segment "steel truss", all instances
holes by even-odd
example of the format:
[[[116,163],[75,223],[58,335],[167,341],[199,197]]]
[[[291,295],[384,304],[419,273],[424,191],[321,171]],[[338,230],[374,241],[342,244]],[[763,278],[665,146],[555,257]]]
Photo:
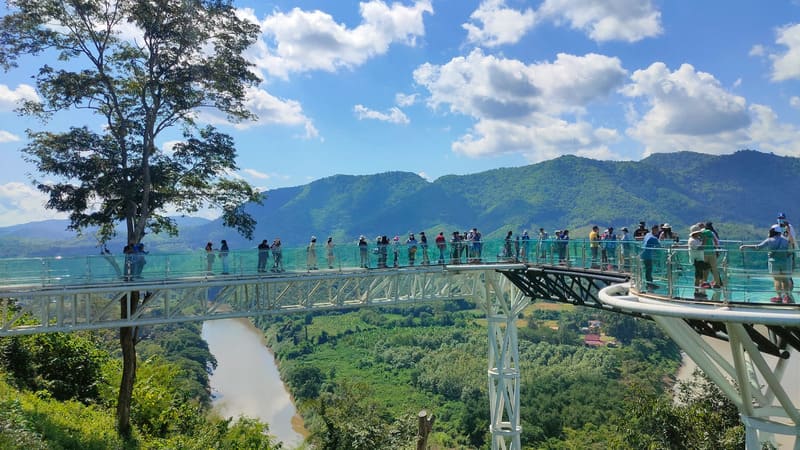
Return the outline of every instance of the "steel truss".
[[[800,337],[800,311],[791,306],[767,308],[759,307],[737,307],[679,302],[653,297],[629,294],[628,285],[615,285],[602,290],[599,295],[602,302],[625,311],[648,315],[670,336],[738,408],[746,431],[746,449],[751,450],[762,449],[762,442],[773,442],[773,434],[794,436],[794,450],[800,450],[800,405],[794,403],[785,390],[787,385],[797,383],[797,373],[787,373],[790,358],[800,357],[800,348],[797,344]],[[716,348],[703,339],[704,334],[728,341],[727,349]]]
[[[526,306],[530,304],[530,300],[505,277],[498,272],[484,272],[484,283],[485,293],[483,304],[488,320],[489,354],[489,365],[488,369],[490,406],[490,429],[492,436],[492,450],[521,450],[520,399],[520,379],[518,341],[516,321]]]
[[[147,325],[374,306],[389,306],[420,302],[465,299],[476,301],[486,312],[489,325],[489,388],[492,442],[492,449],[520,450],[519,385],[520,381],[516,318],[529,301],[497,270],[524,270],[522,263],[472,266],[441,266],[399,269],[339,271],[244,277],[187,278],[154,283],[144,281],[92,286],[67,286],[56,289],[43,288],[0,290],[2,317],[0,321],[0,337],[49,332],[66,332],[107,328],[133,327]]]

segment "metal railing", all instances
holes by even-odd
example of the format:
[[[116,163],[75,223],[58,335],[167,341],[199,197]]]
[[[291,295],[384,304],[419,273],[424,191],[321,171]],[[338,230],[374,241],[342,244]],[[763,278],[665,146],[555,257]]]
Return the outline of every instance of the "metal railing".
[[[694,268],[685,245],[673,242],[662,242],[662,247],[653,250],[653,287],[643,280],[643,265],[640,257],[641,241],[603,241],[595,248],[588,239],[511,241],[501,240],[474,242],[447,243],[440,249],[433,241],[425,248],[417,242],[415,252],[404,242],[383,247],[371,242],[365,253],[356,244],[338,244],[333,247],[331,259],[324,243],[316,246],[314,255],[305,247],[292,247],[281,249],[279,262],[270,250],[263,272],[259,272],[259,254],[256,248],[231,250],[226,257],[227,273],[223,274],[223,256],[215,250],[209,266],[209,254],[203,250],[183,253],[164,253],[152,252],[141,255],[114,255],[62,256],[0,259],[0,289],[15,289],[23,286],[43,288],[73,285],[98,285],[143,279],[150,283],[190,278],[211,278],[245,276],[271,276],[280,272],[346,271],[361,268],[363,255],[368,269],[444,264],[486,264],[520,262],[536,265],[554,265],[578,268],[631,273],[633,291],[678,298],[694,299]],[[775,294],[772,275],[768,272],[767,251],[739,250],[740,241],[724,241],[718,249],[718,269],[723,282],[723,289],[706,289],[709,301],[755,303],[768,303]]]

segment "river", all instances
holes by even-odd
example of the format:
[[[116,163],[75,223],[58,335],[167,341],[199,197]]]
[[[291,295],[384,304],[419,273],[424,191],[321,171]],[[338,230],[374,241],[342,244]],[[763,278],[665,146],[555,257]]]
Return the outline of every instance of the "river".
[[[202,336],[218,363],[217,368],[209,378],[213,396],[213,409],[223,417],[234,417],[245,416],[255,418],[269,424],[270,432],[289,449],[296,448],[303,442],[305,430],[290,396],[279,375],[273,354],[266,345],[263,334],[246,319],[223,319],[203,322]]]

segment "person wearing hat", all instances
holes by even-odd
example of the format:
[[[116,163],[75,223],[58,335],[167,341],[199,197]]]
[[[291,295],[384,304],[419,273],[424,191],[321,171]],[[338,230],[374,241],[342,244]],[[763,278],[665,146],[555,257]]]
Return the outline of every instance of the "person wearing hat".
[[[777,296],[771,298],[770,302],[777,303],[795,303],[792,294],[792,285],[791,283],[792,271],[790,256],[792,252],[790,245],[789,240],[784,237],[780,225],[776,224],[770,228],[768,238],[758,244],[748,245],[741,245],[739,250],[750,249],[754,249],[759,250],[764,249],[768,249],[768,268],[770,273],[774,279],[774,285]]]
[[[697,224],[690,226],[689,234],[689,238],[687,242],[689,258],[691,260],[695,270],[694,275],[694,297],[700,299],[706,299],[707,296],[703,289],[703,285],[706,281],[708,276],[709,266],[705,259],[705,253],[703,249],[702,232],[702,228]]]
[[[316,237],[312,236],[308,245],[306,249],[307,253],[307,270],[318,270],[317,264],[316,243]]]

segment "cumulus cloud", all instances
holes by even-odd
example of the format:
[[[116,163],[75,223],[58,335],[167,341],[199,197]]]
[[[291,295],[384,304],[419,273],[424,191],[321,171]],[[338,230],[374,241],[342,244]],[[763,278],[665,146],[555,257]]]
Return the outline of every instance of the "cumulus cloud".
[[[621,90],[622,94],[642,101],[645,112],[628,114],[631,124],[627,134],[645,145],[645,154],[683,150],[692,150],[715,154],[728,153],[735,148],[754,148],[786,155],[800,156],[800,132],[795,126],[781,123],[773,110],[765,105],[747,105],[745,99],[726,91],[711,74],[696,71],[693,66],[685,64],[672,73],[663,63],[658,62],[645,69],[636,71],[631,77],[631,82]]]
[[[18,136],[9,132],[4,130],[0,130],[0,143],[14,142],[18,142],[22,139]]]
[[[370,119],[399,124],[407,124],[410,122],[406,115],[397,107],[390,108],[388,113],[384,113],[372,110],[362,105],[359,104],[354,106],[354,113],[359,120]]]
[[[32,86],[25,84],[18,85],[16,89],[11,89],[6,85],[0,83],[0,111],[10,111],[19,106],[19,102],[24,101],[24,100],[38,102],[40,98]]]
[[[800,24],[796,24],[783,27],[778,30],[776,42],[786,47],[786,51],[782,53],[770,54],[773,64],[773,69],[771,77],[773,81],[783,81],[791,79],[800,79]]]
[[[789,101],[790,105],[791,106],[795,108],[800,109],[800,97],[796,96],[792,96]]]
[[[231,125],[239,129],[245,129],[257,126],[272,125],[304,127],[304,133],[302,137],[310,139],[319,137],[319,133],[312,121],[303,112],[302,106],[298,101],[280,99],[262,89],[251,88],[247,91],[246,108],[258,116],[257,120],[232,124],[212,111],[205,111],[200,114],[198,119],[207,123]]]
[[[534,25],[536,20],[534,11],[529,8],[524,11],[521,11],[506,7],[505,0],[484,0],[477,9],[470,16],[471,22],[461,25],[468,33],[467,38],[468,42],[488,47],[494,47],[506,44],[513,44],[519,41]]]
[[[475,49],[468,56],[455,58],[443,65],[424,64],[414,71],[415,82],[429,90],[428,105],[435,109],[446,107],[450,112],[471,116],[476,122],[470,131],[453,143],[452,148],[455,152],[474,157],[511,153],[520,153],[533,162],[549,159],[562,154],[588,152],[595,154],[609,154],[607,145],[619,139],[617,132],[607,128],[595,128],[587,122],[570,120],[564,117],[584,113],[588,104],[605,98],[625,83],[627,75],[618,59],[595,54],[580,56],[559,54],[555,61],[526,64],[517,60],[499,58]]]
[[[0,226],[7,226],[34,221],[38,221],[50,219],[63,219],[69,217],[65,214],[56,212],[52,210],[45,209],[46,198],[44,194],[39,191],[32,186],[21,182],[11,182],[4,184],[0,184]]]
[[[602,155],[606,158],[620,159],[609,150],[608,145],[619,140],[616,130],[604,128],[593,129],[591,125],[582,121],[572,123],[554,117],[541,115],[531,124],[507,121],[486,119],[478,121],[470,131],[453,144],[453,151],[472,157],[491,156],[501,154],[519,153],[533,163],[554,158],[564,154],[575,154],[594,157]]]
[[[414,46],[418,37],[424,36],[423,13],[434,13],[430,0],[418,0],[409,6],[398,3],[387,4],[379,0],[360,2],[361,23],[354,28],[336,22],[332,16],[320,10],[307,11],[296,8],[287,13],[277,11],[258,22],[264,38],[248,52],[258,68],[274,76],[285,78],[291,73],[318,70],[334,72],[342,68],[352,68],[360,65],[370,58],[387,52],[390,45],[397,43]]]
[[[557,22],[568,22],[572,28],[583,31],[592,39],[599,42],[612,41],[635,42],[650,37],[654,37],[662,34],[661,15],[649,0],[607,0],[603,1],[587,0],[546,0],[537,12],[541,16]]]

